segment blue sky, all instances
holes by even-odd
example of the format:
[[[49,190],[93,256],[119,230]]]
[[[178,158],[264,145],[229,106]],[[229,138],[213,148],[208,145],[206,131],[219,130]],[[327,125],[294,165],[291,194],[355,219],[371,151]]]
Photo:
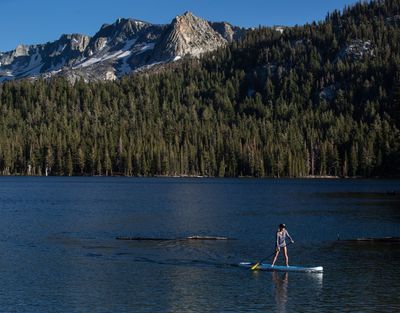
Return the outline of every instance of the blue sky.
[[[130,17],[154,23],[169,23],[174,17],[187,11],[191,11],[198,16],[213,21],[227,21],[235,25],[246,27],[262,25],[270,26],[275,25],[294,25],[324,19],[327,13],[335,9],[341,10],[346,6],[356,3],[357,0],[227,0],[75,0],[0,0],[0,51],[6,51],[14,49],[18,44],[33,44],[56,40],[64,33],[78,33],[93,35],[105,23],[112,23],[119,17]]]

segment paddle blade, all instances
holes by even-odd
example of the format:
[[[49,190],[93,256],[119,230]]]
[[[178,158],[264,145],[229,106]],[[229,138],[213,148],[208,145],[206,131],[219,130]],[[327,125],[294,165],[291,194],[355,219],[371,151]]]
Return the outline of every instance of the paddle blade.
[[[252,265],[251,270],[255,270],[260,264],[260,262],[256,263],[253,267]]]

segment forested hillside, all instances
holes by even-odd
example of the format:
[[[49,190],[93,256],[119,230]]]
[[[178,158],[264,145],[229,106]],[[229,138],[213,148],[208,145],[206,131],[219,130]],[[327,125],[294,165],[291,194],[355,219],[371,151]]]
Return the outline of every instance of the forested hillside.
[[[400,0],[388,0],[359,4],[343,11],[330,13],[324,22],[284,29],[283,33],[270,28],[261,28],[249,31],[244,39],[197,59],[188,59],[167,68],[125,77],[115,82],[91,83],[78,82],[73,85],[62,79],[9,82],[0,85],[0,170],[1,174],[50,175],[177,175],[298,177],[314,175],[357,176],[399,176],[400,169]]]

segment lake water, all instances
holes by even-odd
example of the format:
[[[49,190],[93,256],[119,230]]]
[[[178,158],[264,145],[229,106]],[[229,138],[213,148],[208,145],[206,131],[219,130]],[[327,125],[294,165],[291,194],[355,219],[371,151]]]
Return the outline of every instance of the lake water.
[[[283,180],[227,179],[111,178],[55,178],[1,177],[0,182],[0,269],[1,275],[0,312],[297,312],[398,312],[400,308],[400,244],[347,242],[343,240],[361,237],[400,236],[400,180]],[[291,265],[304,266],[324,266],[324,274],[253,272],[236,266],[239,261],[256,261],[273,253],[275,231],[279,223],[286,223],[289,232],[296,242],[288,248]],[[226,236],[235,240],[217,241],[194,241],[180,240],[158,241],[123,241],[114,239],[119,236],[175,239],[192,235],[213,236]],[[283,264],[281,255],[278,263]]]

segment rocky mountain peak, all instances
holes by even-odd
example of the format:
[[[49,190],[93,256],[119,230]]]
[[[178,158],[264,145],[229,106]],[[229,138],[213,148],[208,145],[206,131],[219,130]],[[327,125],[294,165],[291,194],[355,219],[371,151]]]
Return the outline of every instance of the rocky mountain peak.
[[[229,42],[233,42],[234,40],[238,40],[242,37],[243,37],[245,33],[245,29],[231,25],[230,23],[224,22],[210,22],[209,25],[225,39]]]
[[[155,57],[162,60],[166,60],[187,55],[197,56],[203,53],[214,50],[226,44],[226,40],[217,32],[212,28],[208,22],[195,16],[190,12],[185,12],[183,15],[175,17],[169,27],[165,31],[160,42],[156,47],[155,52]]]
[[[145,22],[133,19],[129,19],[119,18],[112,24],[103,24],[100,30],[95,35],[91,40],[88,47],[85,52],[85,56],[91,56],[102,51],[107,51],[112,48],[117,46],[122,45],[127,41],[131,40],[137,37],[143,29],[149,26],[149,24]]]
[[[60,37],[59,42],[61,44],[66,44],[70,50],[74,51],[76,50],[80,52],[86,51],[85,50],[89,43],[90,39],[90,37],[85,35],[79,34],[65,34]]]
[[[243,34],[242,30],[227,23],[210,23],[188,11],[181,15],[174,18],[170,24],[166,25],[151,24],[143,21],[129,18],[120,18],[111,24],[103,24],[97,33],[92,37],[80,34],[74,34],[62,35],[58,40],[38,45],[20,45],[14,50],[0,54],[0,83],[8,80],[24,78],[51,77],[55,75],[61,75],[71,80],[82,78],[87,81],[94,80],[114,79],[136,71],[146,70],[156,64],[162,64],[175,61],[185,56],[198,56],[203,53],[212,51],[238,38]]]
[[[21,44],[16,47],[14,56],[16,57],[25,56],[29,54],[29,46],[23,45]]]
[[[182,16],[189,16],[193,17],[194,16],[192,12],[191,11],[187,11],[183,13]]]
[[[128,19],[118,18],[115,23],[111,24],[104,24],[99,31],[93,38],[95,40],[98,38],[107,38],[108,41],[122,41],[130,38],[134,36],[139,32],[145,27],[148,26],[148,23],[132,19]]]
[[[210,31],[210,27],[208,22],[194,15],[190,12],[188,11],[183,14],[184,15],[177,16],[174,18],[171,24],[172,28],[184,34],[189,35],[199,32]]]

